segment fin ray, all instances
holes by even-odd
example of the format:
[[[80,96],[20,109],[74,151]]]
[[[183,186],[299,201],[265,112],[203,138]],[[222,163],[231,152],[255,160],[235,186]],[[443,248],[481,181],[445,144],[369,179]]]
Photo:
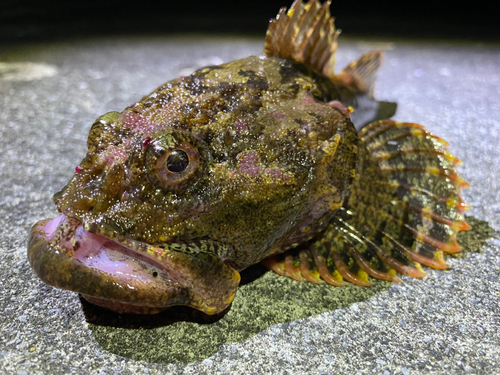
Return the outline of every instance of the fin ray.
[[[343,280],[363,286],[370,286],[368,277],[395,282],[401,281],[395,272],[420,279],[426,275],[421,265],[437,269],[448,269],[443,252],[452,253],[461,251],[456,239],[458,231],[469,229],[462,212],[467,208],[460,193],[465,184],[455,168],[458,160],[447,150],[445,142],[433,135],[421,125],[410,123],[400,123],[390,120],[383,120],[369,125],[360,132],[356,173],[349,198],[321,235],[313,239],[306,250],[286,252],[280,267],[272,266],[280,274],[286,273],[288,277],[318,283],[322,281],[335,286],[343,286]]]
[[[337,79],[345,85],[351,88],[352,91],[358,93],[366,93],[369,97],[373,99],[374,90],[376,75],[382,63],[382,53],[379,51],[375,51],[364,54],[357,60],[352,62],[347,66],[337,75]]]
[[[335,28],[334,20],[329,11],[330,1],[321,4],[316,0],[311,0],[305,5],[302,0],[296,0],[288,10],[281,8],[276,18],[271,20],[267,31],[263,54],[268,57],[274,57],[289,58],[302,63],[333,80],[335,76],[334,72],[335,56],[339,31]]]

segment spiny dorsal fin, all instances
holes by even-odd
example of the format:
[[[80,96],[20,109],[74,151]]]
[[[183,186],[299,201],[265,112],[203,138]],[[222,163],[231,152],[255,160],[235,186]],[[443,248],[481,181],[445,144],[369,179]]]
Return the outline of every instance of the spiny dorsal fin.
[[[337,79],[345,85],[349,87],[353,92],[360,93],[366,93],[371,98],[373,98],[374,84],[375,84],[376,74],[382,62],[382,54],[380,51],[368,52],[357,60],[352,62],[337,75]]]
[[[330,14],[329,8],[331,1],[327,1],[322,5],[316,0],[311,0],[305,5],[302,0],[296,0],[288,10],[281,8],[276,18],[271,20],[267,31],[263,54],[268,57],[274,57],[289,58],[298,61],[333,80],[334,76],[335,54],[337,47],[337,38],[340,32],[334,25],[334,19]]]

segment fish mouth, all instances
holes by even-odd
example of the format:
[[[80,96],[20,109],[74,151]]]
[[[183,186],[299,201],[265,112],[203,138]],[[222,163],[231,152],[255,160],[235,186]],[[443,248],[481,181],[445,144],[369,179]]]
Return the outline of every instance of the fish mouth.
[[[227,308],[235,296],[240,280],[239,273],[216,256],[206,252],[193,252],[177,251],[183,247],[178,244],[169,244],[161,248],[134,240],[112,239],[86,230],[83,221],[61,215],[55,218],[40,221],[32,227],[28,242],[28,258],[33,269],[45,283],[63,289],[71,290],[82,294],[89,302],[120,313],[153,314],[175,305],[189,306],[208,314],[216,314]]]

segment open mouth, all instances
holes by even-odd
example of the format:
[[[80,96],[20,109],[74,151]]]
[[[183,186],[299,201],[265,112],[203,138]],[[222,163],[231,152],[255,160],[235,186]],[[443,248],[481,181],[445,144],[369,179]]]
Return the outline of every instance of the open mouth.
[[[233,300],[240,280],[238,272],[220,260],[216,255],[205,252],[183,252],[179,244],[157,247],[133,240],[111,239],[85,230],[80,221],[61,215],[53,219],[42,220],[34,225],[29,236],[28,255],[32,267],[41,279],[48,284],[80,293],[90,302],[120,313],[153,314],[175,305],[187,305],[209,314],[215,314],[224,310]]]

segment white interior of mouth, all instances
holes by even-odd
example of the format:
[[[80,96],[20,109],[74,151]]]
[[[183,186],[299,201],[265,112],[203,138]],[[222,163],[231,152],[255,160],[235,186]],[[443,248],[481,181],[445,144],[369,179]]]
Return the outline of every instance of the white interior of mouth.
[[[79,260],[89,268],[97,269],[112,274],[144,281],[155,281],[153,266],[124,254],[125,247],[105,238],[101,236],[86,232],[81,226],[76,230],[74,238],[80,243],[80,248],[75,253],[75,259]]]
[[[73,258],[81,262],[83,266],[100,271],[132,281],[133,280],[141,282],[152,282],[156,283],[160,281],[166,282],[171,285],[175,283],[164,269],[156,266],[140,254],[135,253],[130,249],[109,239],[102,236],[85,231],[83,227],[79,226],[70,240],[64,239],[58,244],[63,249],[67,250],[67,255],[73,253]],[[65,215],[60,215],[47,223],[44,228],[46,238],[51,240],[56,230],[65,219]],[[127,283],[128,288],[132,289],[135,287]]]

